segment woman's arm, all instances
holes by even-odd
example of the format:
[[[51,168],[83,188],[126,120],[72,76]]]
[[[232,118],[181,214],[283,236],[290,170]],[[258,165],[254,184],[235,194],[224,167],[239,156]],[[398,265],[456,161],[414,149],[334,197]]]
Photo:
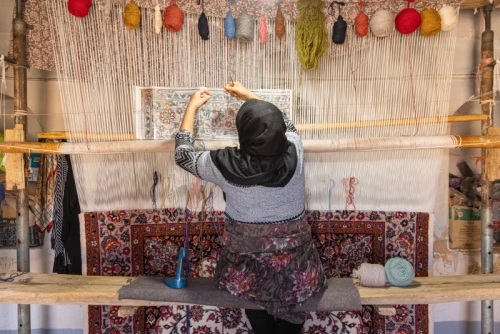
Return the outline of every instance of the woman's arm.
[[[261,100],[261,98],[256,95],[247,88],[242,84],[240,82],[234,81],[236,82],[230,82],[226,84],[225,88],[225,92],[235,97],[244,101],[246,101],[250,99],[256,99]]]
[[[245,101],[249,99],[257,99],[261,100],[261,98],[256,95],[243,85],[239,82],[228,82],[225,87],[225,91],[233,96]],[[299,133],[298,132],[291,121],[284,112],[283,114],[284,121],[287,128],[287,132]]]
[[[183,120],[181,124],[180,130],[184,130],[188,131],[192,134],[194,131],[194,118],[197,110],[208,101],[211,97],[211,93],[206,89],[200,89],[192,95],[185,112]]]
[[[176,146],[175,153],[175,158],[176,164],[190,173],[198,177],[200,176],[197,167],[197,163],[201,153],[196,152],[194,146],[194,139],[193,135],[194,129],[194,120],[196,111],[210,99],[211,95],[209,91],[205,89],[200,89],[193,94],[187,107],[181,125],[180,130],[175,137]]]

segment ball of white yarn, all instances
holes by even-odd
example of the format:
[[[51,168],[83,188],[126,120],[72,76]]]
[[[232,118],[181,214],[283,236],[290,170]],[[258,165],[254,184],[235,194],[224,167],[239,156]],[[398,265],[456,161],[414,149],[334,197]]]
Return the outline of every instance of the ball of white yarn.
[[[439,10],[439,12],[441,19],[441,30],[444,31],[450,31],[454,29],[457,25],[458,23],[458,19],[457,10],[451,6],[445,5]]]
[[[383,265],[377,264],[362,263],[358,269],[353,270],[353,278],[359,278],[361,286],[372,287],[384,287],[386,282],[385,268]]]
[[[395,13],[388,10],[380,10],[373,15],[369,23],[370,28],[373,34],[377,37],[386,37],[390,35],[394,31],[395,25]]]

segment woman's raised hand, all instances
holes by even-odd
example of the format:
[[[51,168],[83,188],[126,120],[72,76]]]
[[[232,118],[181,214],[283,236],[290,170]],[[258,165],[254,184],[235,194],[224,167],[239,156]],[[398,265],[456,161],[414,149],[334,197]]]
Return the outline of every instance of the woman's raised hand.
[[[246,100],[255,98],[258,99],[258,97],[254,94],[247,88],[241,83],[236,81],[232,81],[227,83],[224,89],[226,93],[227,93],[239,99],[246,101]]]
[[[211,97],[211,93],[205,88],[202,88],[197,91],[193,93],[189,102],[188,107],[189,108],[191,107],[196,110],[205,104]]]

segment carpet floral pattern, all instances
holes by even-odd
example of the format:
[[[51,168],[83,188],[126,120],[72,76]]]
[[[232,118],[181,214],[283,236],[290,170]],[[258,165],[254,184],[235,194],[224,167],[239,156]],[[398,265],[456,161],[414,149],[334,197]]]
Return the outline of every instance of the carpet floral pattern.
[[[424,213],[339,211],[307,211],[306,216],[311,225],[314,241],[328,275],[338,277],[348,277],[357,266],[364,262],[384,264],[387,259],[397,256],[406,258],[414,265],[417,276],[428,276],[428,241],[429,215]],[[184,245],[186,224],[183,210],[168,209],[160,211],[127,211],[93,212],[85,214],[85,241],[87,252],[87,275],[106,276],[136,276],[141,275],[174,276],[178,250]],[[321,312],[309,314],[302,333],[384,333],[399,334],[428,333],[428,309],[426,305],[396,305],[396,316],[379,316],[371,306],[364,306],[362,312]],[[89,306],[89,333],[186,333],[186,306],[141,307],[133,317],[118,317],[119,306]],[[220,235],[224,222],[224,212],[217,211],[206,214],[194,213],[189,217],[189,256],[191,264],[191,277],[209,277],[213,275],[220,246]],[[221,333],[249,334],[253,333],[243,310],[212,307],[192,306],[189,310],[189,333]]]

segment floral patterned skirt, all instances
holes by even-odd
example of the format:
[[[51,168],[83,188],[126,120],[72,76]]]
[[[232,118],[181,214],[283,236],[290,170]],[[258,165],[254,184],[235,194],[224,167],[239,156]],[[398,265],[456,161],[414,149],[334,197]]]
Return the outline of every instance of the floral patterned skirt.
[[[305,321],[305,313],[294,311],[295,306],[304,302],[314,294],[326,287],[326,279],[323,268],[316,249],[313,245],[309,223],[303,218],[280,224],[250,224],[237,222],[226,218],[223,239],[223,246],[220,252],[215,274],[216,283],[220,289],[225,290],[232,294],[252,301],[277,317],[295,323],[301,323]]]

